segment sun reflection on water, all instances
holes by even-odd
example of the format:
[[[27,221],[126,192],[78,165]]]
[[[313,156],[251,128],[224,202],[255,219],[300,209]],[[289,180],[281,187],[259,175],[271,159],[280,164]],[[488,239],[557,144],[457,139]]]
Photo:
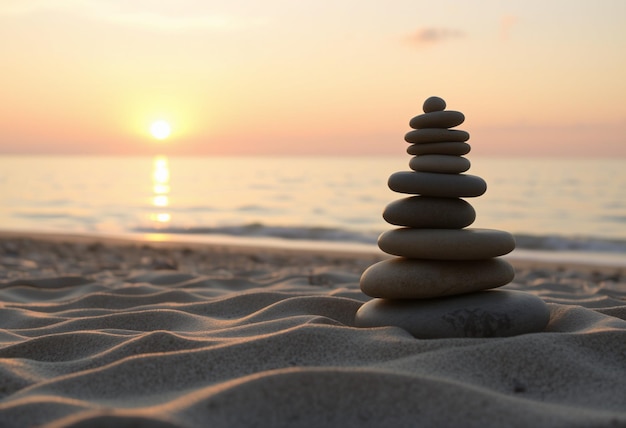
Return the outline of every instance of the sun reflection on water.
[[[170,173],[168,159],[166,156],[156,156],[153,161],[152,178],[152,188],[153,192],[152,199],[152,205],[156,210],[150,215],[150,219],[155,222],[162,225],[171,222],[171,214],[165,210],[170,204],[169,198],[170,188]]]

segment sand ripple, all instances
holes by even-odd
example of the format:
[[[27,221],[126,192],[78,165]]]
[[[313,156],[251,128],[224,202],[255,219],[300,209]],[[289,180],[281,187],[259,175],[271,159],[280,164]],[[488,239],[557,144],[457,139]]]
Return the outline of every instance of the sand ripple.
[[[145,270],[120,278],[97,279],[79,276],[9,280],[0,283],[0,427],[46,426],[51,427],[196,427],[283,426],[287,427],[521,426],[626,426],[626,289],[616,285],[584,286],[541,278],[508,286],[538,294],[550,304],[551,321],[545,332],[509,338],[417,340],[399,328],[356,329],[353,325],[354,313],[367,298],[359,292],[356,275],[332,270],[316,276],[266,272],[230,277]]]

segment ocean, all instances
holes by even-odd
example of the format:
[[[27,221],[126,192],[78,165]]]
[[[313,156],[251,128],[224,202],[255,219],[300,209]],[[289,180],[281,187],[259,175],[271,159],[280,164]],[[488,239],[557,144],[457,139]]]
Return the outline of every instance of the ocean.
[[[386,185],[389,175],[397,171],[408,171],[409,156],[369,157],[192,157],[12,156],[0,156],[0,229],[12,231],[49,232],[140,237],[155,240],[174,239],[213,242],[220,240],[266,242],[279,245],[296,243],[374,246],[379,233],[394,227],[384,222],[381,215],[387,203],[408,196],[392,192]],[[477,220],[470,226],[505,230],[515,235],[518,248],[532,250],[626,253],[626,159],[480,158],[468,156],[473,165],[467,173],[480,176],[487,182],[488,190],[482,197],[466,199],[476,208]]]

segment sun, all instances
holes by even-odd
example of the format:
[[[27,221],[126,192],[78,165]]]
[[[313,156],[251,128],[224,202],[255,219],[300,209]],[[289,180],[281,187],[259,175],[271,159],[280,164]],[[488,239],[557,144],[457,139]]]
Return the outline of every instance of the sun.
[[[171,126],[165,120],[159,120],[152,123],[150,127],[150,131],[153,136],[154,137],[159,140],[163,140],[169,136],[171,132]]]

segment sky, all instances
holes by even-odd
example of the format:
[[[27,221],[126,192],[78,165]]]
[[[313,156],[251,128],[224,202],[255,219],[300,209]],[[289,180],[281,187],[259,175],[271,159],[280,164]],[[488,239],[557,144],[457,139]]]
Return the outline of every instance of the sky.
[[[445,98],[449,109],[463,112],[467,119],[459,128],[469,132],[473,155],[626,157],[626,0],[493,0],[459,1],[386,0],[382,1],[329,0],[1,0],[0,5],[0,154],[222,155],[389,155],[405,153],[409,118],[422,113],[423,100],[434,95]],[[150,135],[150,125],[159,119],[170,123],[170,137],[159,141]]]

